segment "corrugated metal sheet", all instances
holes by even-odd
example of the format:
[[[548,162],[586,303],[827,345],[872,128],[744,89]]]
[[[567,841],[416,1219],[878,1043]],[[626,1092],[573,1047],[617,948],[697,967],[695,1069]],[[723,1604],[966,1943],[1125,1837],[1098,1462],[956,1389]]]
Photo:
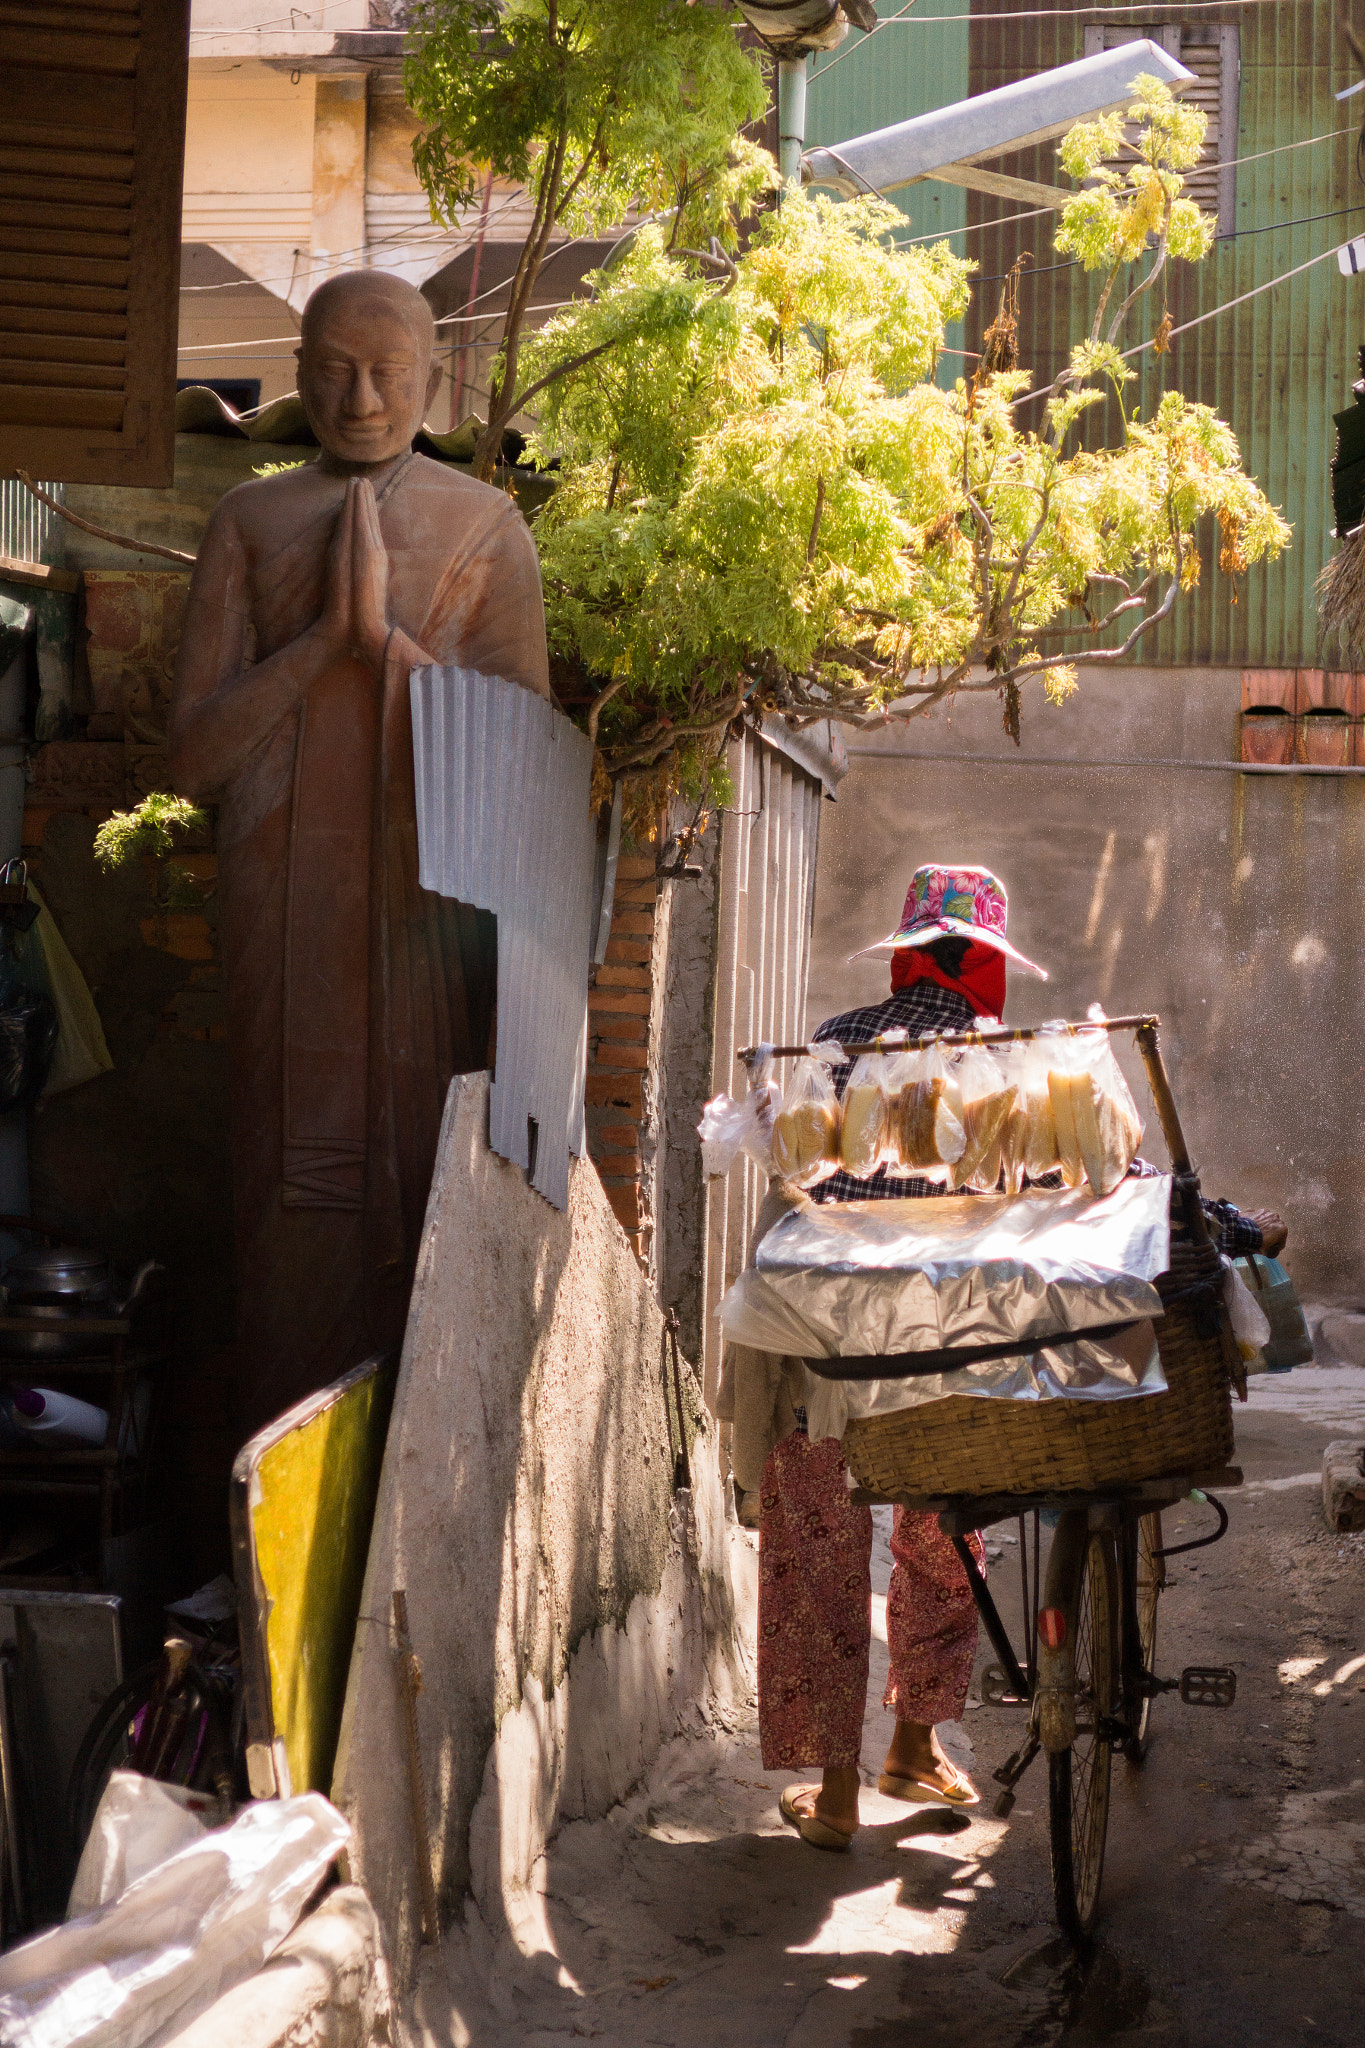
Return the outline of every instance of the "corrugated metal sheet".
[[[1312,665],[1320,654],[1313,584],[1332,551],[1329,482],[1332,417],[1350,391],[1357,345],[1365,336],[1365,302],[1331,260],[1174,341],[1169,355],[1143,357],[1131,400],[1149,414],[1164,388],[1176,388],[1215,407],[1239,435],[1245,464],[1294,525],[1294,546],[1279,564],[1251,571],[1238,592],[1207,558],[1200,588],[1135,658],[1172,664]],[[1365,227],[1365,193],[1352,175],[1352,138],[1262,158],[1236,168],[1230,237],[1199,268],[1174,271],[1168,306],[1176,325],[1233,299]],[[1332,95],[1351,80],[1349,60],[1330,8],[1303,0],[1239,10],[1240,102],[1237,135],[1223,134],[1224,154],[1246,156],[1348,125],[1349,113]],[[1026,272],[1020,299],[1020,353],[1040,384],[1049,381],[1090,323],[1098,286],[1073,267],[1059,268],[1046,219],[993,227],[971,238],[984,279],[967,333],[970,347],[994,311],[1001,277],[1021,249],[1035,252],[1037,275]],[[973,0],[970,91],[975,94],[1084,54],[1086,19],[1016,22],[1010,0]],[[1047,183],[1060,182],[1053,144],[1001,160],[998,168]],[[969,223],[997,221],[1010,207],[976,194],[968,197]],[[1181,10],[1153,8],[1150,20],[1132,20],[1131,31],[1156,36]],[[1145,339],[1162,316],[1159,303],[1145,309],[1129,339]],[[1110,403],[1103,426],[1108,438],[1119,433],[1118,408]],[[1322,214],[1335,217],[1266,232],[1246,232]]]
[[[0,483],[0,555],[19,562],[61,562],[62,522],[57,514],[37,500],[18,479],[2,479]],[[40,486],[60,501],[64,500],[65,486],[46,482]]]
[[[561,1210],[568,1205],[568,1153],[583,1154],[588,972],[597,842],[590,807],[592,743],[545,700],[510,682],[459,667],[416,668],[411,678],[420,885],[490,912],[498,919],[498,991],[494,1082],[490,1096],[489,1145],[503,1157],[531,1171],[532,1185]]]
[[[738,1048],[760,1041],[801,1043],[806,1033],[805,1014],[822,791],[821,782],[781,753],[748,736],[730,745],[728,763],[735,790],[734,807],[725,814],[722,827],[716,1010],[712,1092],[744,1093],[748,1076],[734,1055]],[[766,1184],[747,1160],[709,1187],[705,1287],[705,1385],[713,1396],[719,1369],[720,1331],[713,1314],[723,1292],[746,1264],[748,1241]]]

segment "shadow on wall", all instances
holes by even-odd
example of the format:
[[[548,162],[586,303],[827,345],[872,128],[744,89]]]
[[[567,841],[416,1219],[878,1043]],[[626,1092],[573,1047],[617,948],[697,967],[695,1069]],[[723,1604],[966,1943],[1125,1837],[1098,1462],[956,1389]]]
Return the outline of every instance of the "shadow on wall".
[[[733,1632],[718,1474],[709,1437],[697,1440],[693,1515],[675,1515],[670,1434],[660,1362],[661,1317],[589,1162],[572,1165],[569,1213],[555,1211],[485,1145],[487,1076],[467,1076],[451,1084],[385,1459],[332,1792],[357,1829],[355,1868],[380,1913],[401,1983],[411,1981],[421,1936],[412,1817],[389,1624],[393,1588],[403,1587],[425,1684],[417,1702],[434,1878],[446,1918],[472,1885],[487,1918],[497,1921],[560,1817],[603,1811],[634,1783],[686,1707],[706,1696],[708,1663],[726,1666]]]
[[[1252,777],[1167,763],[1232,759],[1240,694],[1240,671],[1136,671],[1086,678],[1071,707],[1033,710],[1021,754],[1000,737],[995,700],[968,700],[947,720],[920,721],[856,755],[821,839],[809,1016],[813,1020],[888,992],[886,959],[848,961],[849,952],[895,926],[912,869],[929,858],[978,861],[1000,873],[1010,893],[1010,937],[1051,972],[1048,983],[1011,971],[1006,1020],[1020,1024],[1081,1015],[1096,1000],[1112,1014],[1156,1010],[1178,1107],[1207,1194],[1283,1211],[1291,1228],[1287,1262],[1304,1294],[1328,1298],[1365,1294],[1365,1157],[1358,991],[1365,968],[1365,906],[1357,882],[1365,846],[1365,781],[1349,777]],[[1118,1047],[1146,1120],[1145,1156],[1166,1160],[1132,1044]]]

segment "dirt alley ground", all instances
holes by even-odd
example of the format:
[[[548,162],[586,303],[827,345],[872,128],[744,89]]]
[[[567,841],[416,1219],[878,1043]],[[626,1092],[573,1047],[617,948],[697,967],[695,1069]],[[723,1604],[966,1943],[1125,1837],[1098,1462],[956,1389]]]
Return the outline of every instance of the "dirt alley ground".
[[[1232,1527],[1222,1544],[1174,1561],[1159,1615],[1157,1670],[1169,1677],[1187,1663],[1234,1664],[1238,1699],[1226,1712],[1157,1701],[1151,1752],[1140,1772],[1116,1760],[1100,1925],[1087,1954],[1072,1955],[1052,1925],[1044,1762],[1027,1773],[1008,1822],[993,1818],[990,1773],[1021,1737],[1018,1714],[973,1703],[950,1739],[984,1791],[978,1819],[901,1806],[864,1792],[862,1831],[846,1857],[810,1849],[780,1822],[776,1799],[789,1774],[764,1773],[752,1724],[674,1741],[636,1797],[602,1821],[567,1827],[540,1864],[532,1941],[471,1924],[449,1935],[421,1986],[418,2038],[459,2048],[554,2048],[588,2040],[616,2048],[1072,2048],[1112,2042],[1123,2048],[1358,2048],[1365,2021],[1365,1536],[1333,1537],[1322,1519],[1318,1481],[1323,1446],[1334,1437],[1365,1438],[1365,1368],[1338,1364],[1257,1380],[1235,1419],[1245,1487],[1226,1496]],[[890,1727],[878,1701],[885,1670],[884,1604],[874,1599],[873,1678],[862,1762],[873,1787]],[[991,1532],[993,1586],[1017,1632],[1019,1552],[1010,1528]],[[1211,1511],[1186,1505],[1168,1517],[1168,1543],[1212,1527]],[[890,1563],[882,1527],[874,1555],[874,1588],[883,1596]]]

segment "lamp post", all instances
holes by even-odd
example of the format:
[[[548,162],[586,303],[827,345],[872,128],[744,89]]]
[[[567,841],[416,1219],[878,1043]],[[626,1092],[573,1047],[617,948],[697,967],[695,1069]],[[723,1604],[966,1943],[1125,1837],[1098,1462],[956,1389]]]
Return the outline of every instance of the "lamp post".
[[[803,53],[797,56],[781,57],[778,64],[778,98],[779,166],[784,185],[801,182],[806,120],[807,56]]]

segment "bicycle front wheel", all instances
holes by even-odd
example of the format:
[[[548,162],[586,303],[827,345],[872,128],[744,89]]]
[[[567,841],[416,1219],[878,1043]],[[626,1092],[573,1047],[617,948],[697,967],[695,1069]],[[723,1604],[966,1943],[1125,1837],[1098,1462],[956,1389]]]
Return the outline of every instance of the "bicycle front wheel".
[[[1079,1556],[1080,1578],[1075,1600],[1075,1736],[1070,1749],[1049,1756],[1051,1859],[1055,1908],[1060,1928],[1075,1941],[1089,1933],[1096,1916],[1108,1825],[1113,1718],[1118,1674],[1119,1608],[1117,1564],[1112,1538],[1106,1532],[1091,1532]]]
[[[1164,1560],[1160,1554],[1163,1542],[1160,1511],[1141,1517],[1133,1533],[1126,1533],[1126,1541],[1134,1545],[1135,1597],[1138,1641],[1144,1678],[1154,1677],[1158,1601],[1166,1582]],[[1149,1745],[1152,1695],[1144,1689],[1140,1692],[1131,1692],[1125,1699],[1125,1717],[1132,1733],[1124,1745],[1124,1755],[1133,1765],[1143,1762]]]

